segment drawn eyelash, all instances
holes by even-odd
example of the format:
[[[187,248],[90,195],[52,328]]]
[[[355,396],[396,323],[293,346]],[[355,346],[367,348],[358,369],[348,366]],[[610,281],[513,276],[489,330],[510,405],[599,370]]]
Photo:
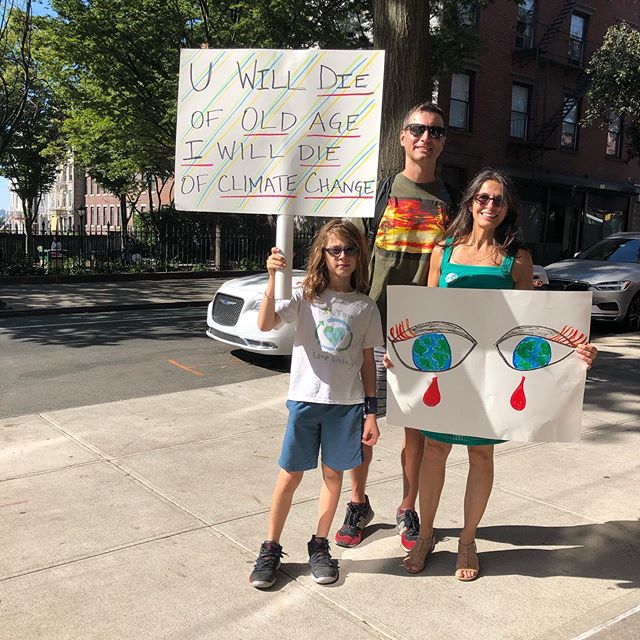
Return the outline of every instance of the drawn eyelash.
[[[549,339],[562,344],[566,344],[574,348],[579,345],[587,342],[587,338],[584,333],[568,325],[564,325],[560,332],[549,338]]]

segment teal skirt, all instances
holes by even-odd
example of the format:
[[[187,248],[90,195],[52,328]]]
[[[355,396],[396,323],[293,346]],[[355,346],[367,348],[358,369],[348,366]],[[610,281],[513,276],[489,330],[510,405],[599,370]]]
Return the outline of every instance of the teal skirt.
[[[459,444],[467,446],[494,445],[506,442],[506,440],[500,440],[450,434],[421,430],[420,432],[426,437],[443,443],[452,444]]]

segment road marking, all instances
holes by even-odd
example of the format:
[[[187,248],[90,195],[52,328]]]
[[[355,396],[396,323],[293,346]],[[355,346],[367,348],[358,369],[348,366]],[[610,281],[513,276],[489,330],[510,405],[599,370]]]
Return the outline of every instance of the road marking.
[[[640,604],[631,609],[595,627],[571,639],[572,640],[585,640],[602,631],[612,627],[619,622],[628,617],[636,613],[640,612]]]
[[[18,505],[25,504],[30,502],[30,500],[22,500],[20,501],[12,502],[8,503],[0,504],[0,508]]]
[[[177,367],[189,372],[200,377],[205,377],[204,373],[200,372],[195,369],[182,364],[174,360],[169,360],[167,361]]]

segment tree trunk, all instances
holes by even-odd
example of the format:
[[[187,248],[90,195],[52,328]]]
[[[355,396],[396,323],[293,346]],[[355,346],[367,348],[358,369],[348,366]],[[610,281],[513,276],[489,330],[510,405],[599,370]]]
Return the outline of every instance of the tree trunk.
[[[403,169],[403,159],[402,150],[399,144],[399,136],[405,114],[413,105],[431,99],[433,86],[430,68],[430,49],[429,28],[430,2],[426,0],[374,0],[374,49],[385,49],[385,74],[383,94],[383,116],[381,130],[379,167],[379,178],[397,173]]]

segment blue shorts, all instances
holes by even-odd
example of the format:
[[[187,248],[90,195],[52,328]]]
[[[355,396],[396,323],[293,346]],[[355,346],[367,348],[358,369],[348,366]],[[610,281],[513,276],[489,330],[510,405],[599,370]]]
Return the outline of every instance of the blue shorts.
[[[337,471],[348,470],[356,467],[363,463],[362,441],[363,427],[363,405],[338,405],[303,402],[287,400],[286,405],[289,410],[289,416],[279,461],[280,467],[287,471],[304,471],[316,468],[318,463],[318,455],[321,450],[322,464]]]

